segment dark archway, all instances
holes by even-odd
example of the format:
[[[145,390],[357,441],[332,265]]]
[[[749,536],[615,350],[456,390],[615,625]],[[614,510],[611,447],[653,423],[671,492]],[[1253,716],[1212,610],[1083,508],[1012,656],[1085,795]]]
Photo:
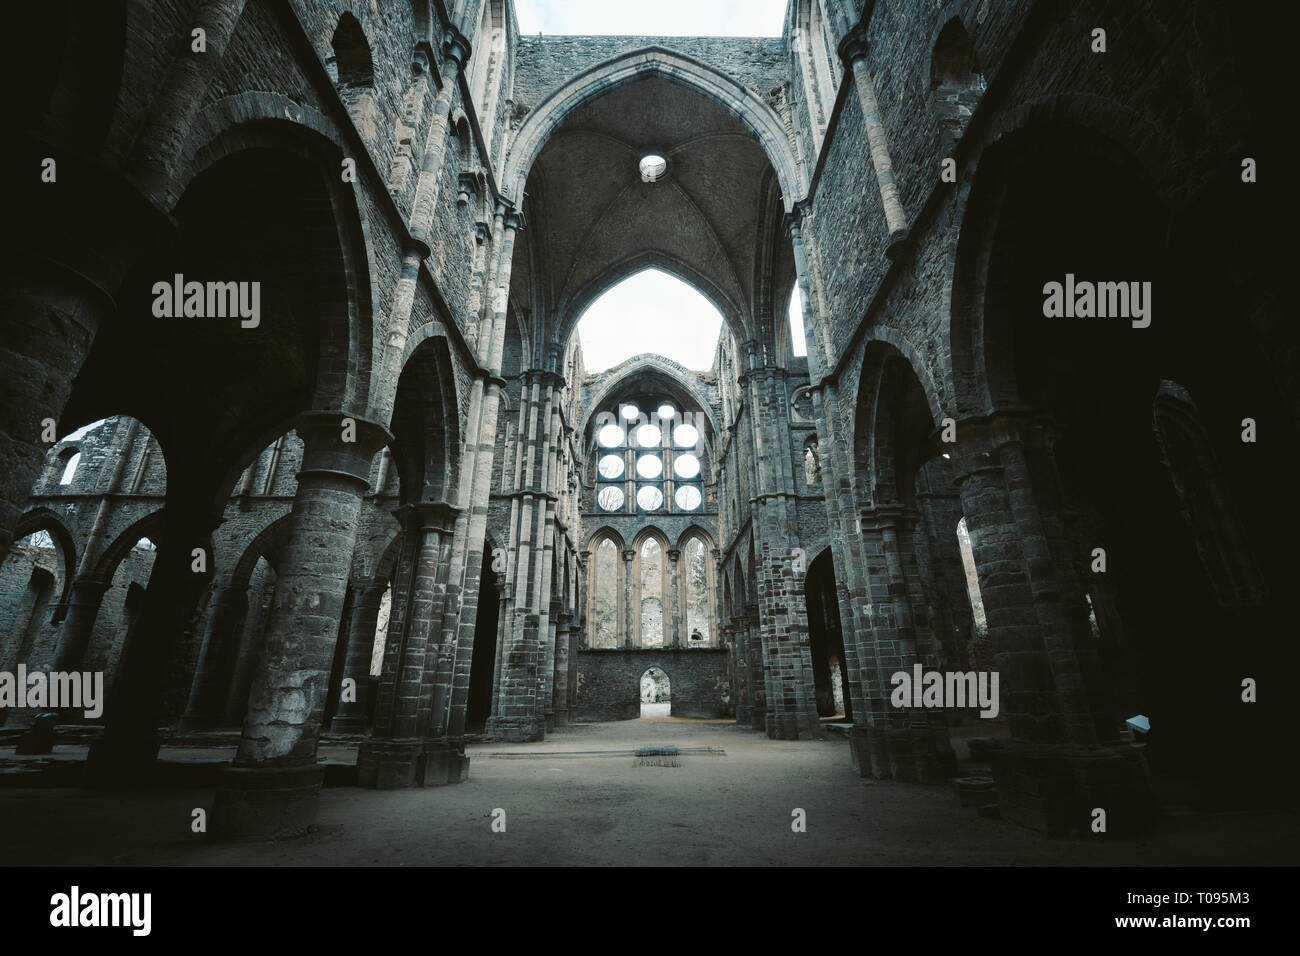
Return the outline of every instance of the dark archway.
[[[496,572],[493,568],[493,549],[485,546],[481,572],[478,609],[475,624],[475,630],[466,713],[466,731],[472,733],[482,732],[491,713],[497,646],[500,593]]]
[[[805,598],[808,615],[809,638],[818,715],[852,721],[852,707],[848,690],[849,685],[835,575],[831,550],[827,547],[810,563],[805,579]]]

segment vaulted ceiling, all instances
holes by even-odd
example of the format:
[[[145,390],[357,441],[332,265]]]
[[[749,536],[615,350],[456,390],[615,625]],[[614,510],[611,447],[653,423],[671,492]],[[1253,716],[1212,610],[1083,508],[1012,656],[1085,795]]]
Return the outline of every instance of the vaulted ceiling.
[[[524,208],[527,224],[517,248],[512,276],[512,300],[532,316],[541,336],[562,348],[585,306],[610,286],[650,265],[662,268],[695,285],[716,304],[739,339],[751,338],[755,313],[769,312],[773,274],[787,296],[794,270],[788,241],[780,232],[782,206],[772,167],[757,140],[739,119],[695,90],[655,74],[627,82],[577,108],[554,130],[529,173]],[[656,182],[642,182],[637,163],[646,153],[658,153],[669,160],[666,175]]]

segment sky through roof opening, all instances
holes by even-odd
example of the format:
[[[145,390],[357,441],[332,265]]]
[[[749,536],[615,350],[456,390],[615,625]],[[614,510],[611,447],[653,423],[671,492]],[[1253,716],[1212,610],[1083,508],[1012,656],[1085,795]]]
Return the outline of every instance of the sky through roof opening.
[[[791,334],[792,354],[797,357],[807,355],[805,332],[803,320],[803,299],[800,287],[797,284],[791,294],[788,311],[788,319],[790,326]]]
[[[788,0],[658,0],[654,3],[611,2],[607,0],[516,0],[515,7],[521,35],[527,37],[539,34],[679,36],[728,36],[779,37],[782,33]]]
[[[591,304],[577,326],[586,372],[600,372],[642,353],[658,353],[694,371],[708,370],[712,366],[723,322],[722,316],[714,305],[692,286],[658,269],[647,269],[628,278],[606,291]]]

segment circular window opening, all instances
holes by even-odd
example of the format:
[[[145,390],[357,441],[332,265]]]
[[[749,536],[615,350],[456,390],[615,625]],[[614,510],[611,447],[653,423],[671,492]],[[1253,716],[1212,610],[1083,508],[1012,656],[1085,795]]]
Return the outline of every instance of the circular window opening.
[[[626,437],[624,431],[616,425],[609,424],[602,427],[598,434],[598,441],[604,447],[609,448],[616,447],[624,443]]]
[[[657,409],[657,414],[660,419],[666,422],[672,421],[676,416],[676,410],[672,405],[664,404]]]
[[[651,486],[644,486],[638,489],[636,499],[639,506],[646,511],[653,511],[658,509],[663,505],[664,497],[662,492],[659,488]]]
[[[699,441],[699,434],[697,429],[693,425],[687,424],[683,424],[674,429],[673,434],[674,441],[678,447],[688,447],[693,446]]]
[[[616,479],[623,475],[624,471],[624,463],[623,458],[619,455],[610,454],[602,457],[599,462],[598,467],[601,477],[605,479]]]
[[[660,445],[662,438],[662,434],[659,428],[653,425],[646,424],[639,426],[636,430],[635,435],[638,445],[642,447],[654,447]]]
[[[641,415],[639,408],[633,404],[628,404],[621,407],[621,414],[624,419],[630,421],[637,420]]]
[[[693,511],[698,509],[702,502],[702,494],[699,488],[693,485],[686,485],[678,488],[674,497],[679,509],[683,511]]]
[[[663,177],[666,171],[667,163],[666,158],[653,152],[642,157],[639,162],[640,175],[643,182],[652,183],[657,181]]]
[[[662,461],[657,455],[643,455],[637,461],[636,467],[638,475],[644,479],[650,480],[659,478],[662,473]]]
[[[687,479],[692,479],[699,475],[700,471],[700,464],[699,460],[695,455],[689,454],[678,454],[674,461],[674,471],[677,477]]]
[[[598,496],[598,502],[601,508],[606,511],[616,511],[622,508],[626,499],[624,493],[620,488],[612,486],[607,486],[601,490]]]

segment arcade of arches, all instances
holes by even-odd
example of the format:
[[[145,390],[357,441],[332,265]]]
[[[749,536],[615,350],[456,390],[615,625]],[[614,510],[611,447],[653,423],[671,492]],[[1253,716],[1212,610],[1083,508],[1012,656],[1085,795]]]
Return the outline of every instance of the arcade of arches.
[[[521,37],[509,0],[161,0],[20,5],[31,86],[11,119],[12,203],[0,284],[0,669],[103,671],[109,684],[102,716],[64,710],[61,728],[89,745],[81,784],[110,789],[156,779],[160,749],[188,739],[225,740],[232,757],[213,778],[212,833],[231,841],[303,832],[318,812],[325,746],[353,747],[356,785],[385,789],[462,783],[476,745],[561,739],[578,724],[637,718],[726,721],[736,733],[835,748],[840,774],[944,785],[985,760],[1003,820],[1053,832],[1084,831],[1091,807],[1107,806],[1115,831],[1149,825],[1166,778],[1209,793],[1227,775],[1237,804],[1269,804],[1293,782],[1279,742],[1294,736],[1295,714],[1272,675],[1296,673],[1289,589],[1300,568],[1291,466],[1300,436],[1300,354],[1287,313],[1281,248],[1267,242],[1279,93],[1258,66],[1284,56],[1267,30],[1230,2],[1107,4],[791,0],[780,38]],[[711,367],[690,370],[657,353],[589,373],[575,329],[590,304],[623,280],[653,268],[690,283],[723,317]],[[1149,290],[1148,319],[1047,317],[1043,286],[1071,278]],[[998,672],[999,714],[895,700],[893,674]],[[40,706],[0,710],[8,746]],[[186,53],[191,20],[206,30],[206,52]],[[1090,50],[1093,27],[1109,28],[1106,54]],[[800,343],[786,315],[801,302]]]

